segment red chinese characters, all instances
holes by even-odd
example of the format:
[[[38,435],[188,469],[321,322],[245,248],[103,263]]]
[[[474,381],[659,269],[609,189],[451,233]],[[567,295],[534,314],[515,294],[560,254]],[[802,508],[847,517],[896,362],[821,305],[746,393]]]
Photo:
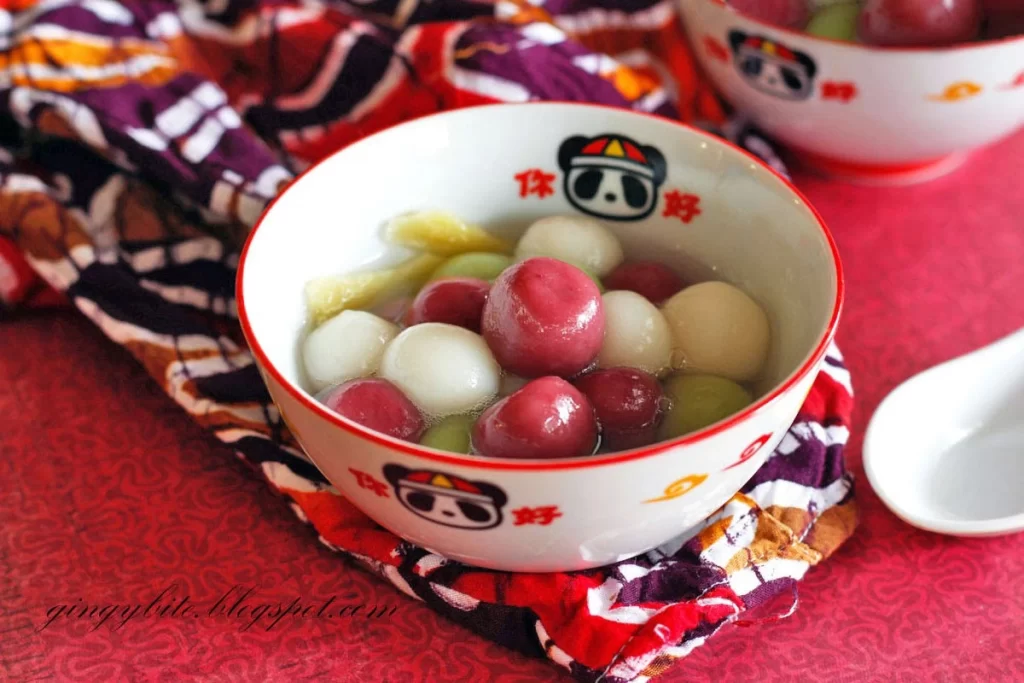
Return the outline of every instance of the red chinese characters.
[[[697,216],[701,214],[699,206],[701,198],[697,195],[684,193],[674,189],[665,192],[664,196],[665,202],[665,207],[662,214],[663,217],[670,217],[677,218],[684,223],[688,224]]]
[[[555,179],[555,174],[547,173],[541,169],[535,168],[520,172],[513,177],[519,184],[519,197],[524,198],[534,195],[542,199],[554,194],[553,183]]]
[[[349,467],[349,471],[355,479],[357,484],[360,488],[369,490],[379,497],[385,498],[389,497],[388,490],[388,486],[384,483],[378,480],[371,475],[362,471]]]
[[[511,511],[514,517],[514,526],[529,525],[539,525],[546,526],[551,524],[555,519],[563,516],[556,505],[549,506],[527,507],[518,508]]]
[[[827,81],[822,83],[821,90],[821,96],[823,100],[835,100],[841,103],[846,104],[856,98],[858,94],[858,90],[855,84],[848,82],[843,82]]]

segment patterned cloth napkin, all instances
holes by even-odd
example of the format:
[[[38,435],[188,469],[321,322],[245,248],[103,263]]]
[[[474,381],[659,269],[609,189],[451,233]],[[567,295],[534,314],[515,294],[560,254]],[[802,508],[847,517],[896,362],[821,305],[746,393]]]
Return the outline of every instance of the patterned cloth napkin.
[[[834,347],[793,427],[768,461],[732,500],[703,524],[648,554],[606,569],[571,574],[515,575],[475,570],[411,546],[378,527],[337,494],[303,455],[272,405],[239,332],[233,291],[239,244],[266,204],[304,167],[356,139],[405,120],[441,110],[492,102],[550,99],[599,102],[686,120],[728,137],[785,172],[766,140],[737,119],[730,119],[695,67],[670,0],[359,0],[326,2],[274,0],[140,1],[7,0],[0,14],[0,298],[9,314],[19,307],[73,304],[111,339],[131,352],[184,410],[257,467],[329,547],[354,559],[444,615],[511,649],[552,660],[582,681],[644,681],[656,676],[739,615],[793,586],[851,535],[857,522],[851,480],[842,462],[853,401],[849,375]]]

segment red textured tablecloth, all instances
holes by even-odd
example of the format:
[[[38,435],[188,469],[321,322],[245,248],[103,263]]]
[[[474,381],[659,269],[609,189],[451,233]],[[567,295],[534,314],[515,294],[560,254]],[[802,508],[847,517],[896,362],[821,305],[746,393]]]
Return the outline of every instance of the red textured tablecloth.
[[[318,543],[256,476],[239,476],[240,463],[173,404],[125,352],[108,343],[91,324],[72,312],[34,313],[0,323],[0,680],[176,681],[185,680],[485,681],[569,680],[550,663],[525,659],[458,628],[369,575],[348,567]],[[848,454],[856,475],[863,520],[852,540],[799,584],[799,610],[781,622],[728,627],[660,680],[859,681],[1024,681],[1024,534],[987,540],[959,540],[916,531],[889,514],[872,492],[860,464],[860,439],[870,415],[887,392],[919,370],[985,344],[1024,326],[1024,133],[978,155],[959,173],[929,185],[899,189],[858,188],[798,174],[798,182],[832,227],[846,265],[849,298],[838,338],[852,372],[858,400],[854,436]],[[149,596],[150,616],[139,614],[120,629],[66,616],[61,606],[111,605],[119,595]],[[247,590],[244,605],[298,600],[306,616],[284,619],[271,630],[244,628],[250,619],[231,608]],[[363,606],[347,617],[317,617],[320,606],[332,602]],[[180,584],[193,586],[184,605]]]

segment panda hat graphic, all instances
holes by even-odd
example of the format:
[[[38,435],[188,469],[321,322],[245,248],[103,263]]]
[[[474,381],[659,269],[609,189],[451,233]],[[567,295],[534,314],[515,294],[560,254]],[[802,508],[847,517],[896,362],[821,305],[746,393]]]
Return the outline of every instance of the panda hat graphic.
[[[797,101],[808,99],[812,95],[814,78],[817,72],[817,67],[813,59],[805,53],[791,49],[779,42],[765,37],[753,35],[734,29],[729,35],[729,40],[734,56],[734,62],[740,74],[750,86],[762,92],[783,99]]]
[[[502,522],[502,508],[507,502],[507,495],[499,487],[480,481],[469,481],[453,475],[431,470],[411,470],[400,465],[388,464],[383,469],[384,476],[394,489],[396,495],[403,506],[416,515],[428,521],[454,528],[481,530],[496,527]]]
[[[657,204],[658,190],[667,176],[666,162],[662,154],[652,146],[643,145],[623,135],[608,133],[593,137],[575,136],[564,141],[558,151],[558,163],[564,175],[564,192],[570,203],[581,212],[600,218],[621,221],[632,221],[644,218],[652,212]]]

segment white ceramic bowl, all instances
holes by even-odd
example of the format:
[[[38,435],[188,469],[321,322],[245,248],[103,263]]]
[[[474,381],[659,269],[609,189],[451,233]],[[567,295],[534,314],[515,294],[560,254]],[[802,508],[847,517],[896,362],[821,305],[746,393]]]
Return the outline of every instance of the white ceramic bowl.
[[[1024,126],[1024,36],[938,49],[916,48],[883,48],[824,39],[768,24],[733,11],[720,0],[677,0],[690,41],[704,71],[727,100],[809,165],[836,177],[886,184],[925,181],[956,169],[969,151],[998,140]],[[758,69],[740,68],[747,62],[758,64]]]
[[[603,565],[643,553],[677,536],[724,504],[752,475],[785,434],[809,390],[837,324],[844,291],[836,247],[818,215],[789,183],[751,156],[717,138],[666,119],[593,105],[531,103],[465,108],[412,121],[361,140],[327,158],[300,177],[269,207],[247,242],[239,266],[237,297],[242,326],[274,401],[309,457],[343,495],[383,526],[411,542],[474,566],[513,571],[565,571]],[[763,396],[741,413],[686,437],[629,452],[567,460],[492,459],[437,451],[377,434],[328,411],[300,386],[297,341],[306,316],[302,287],[313,276],[351,271],[396,254],[380,239],[382,225],[400,212],[442,208],[506,236],[514,236],[539,217],[580,212],[573,203],[605,217],[630,257],[659,259],[698,281],[713,274],[742,286],[766,308],[774,330]],[[627,172],[651,191],[650,200],[632,208],[619,202],[588,201],[567,196],[560,162],[602,169],[611,184]],[[618,138],[623,151],[638,159],[586,156],[586,143],[604,135]],[[413,490],[433,495],[435,506],[426,514],[405,501]],[[699,215],[677,210],[695,202]]]

